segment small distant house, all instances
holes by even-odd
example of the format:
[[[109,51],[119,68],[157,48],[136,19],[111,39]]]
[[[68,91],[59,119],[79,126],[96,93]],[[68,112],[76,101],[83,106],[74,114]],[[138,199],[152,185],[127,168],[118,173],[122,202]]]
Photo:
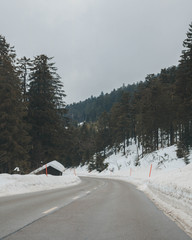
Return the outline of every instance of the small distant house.
[[[37,169],[30,173],[33,174],[46,174],[46,167],[47,169],[47,174],[58,176],[62,175],[65,170],[65,168],[62,164],[55,160],[54,160],[50,162]]]

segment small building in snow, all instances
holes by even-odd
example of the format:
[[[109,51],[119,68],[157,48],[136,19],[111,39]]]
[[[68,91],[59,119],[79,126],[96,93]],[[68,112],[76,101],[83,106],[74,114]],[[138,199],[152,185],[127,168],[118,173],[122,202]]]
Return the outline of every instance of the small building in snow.
[[[47,169],[47,174],[58,176],[62,175],[65,170],[65,168],[62,164],[55,160],[54,160],[50,162],[37,169],[30,173],[33,174],[46,174],[46,167]]]

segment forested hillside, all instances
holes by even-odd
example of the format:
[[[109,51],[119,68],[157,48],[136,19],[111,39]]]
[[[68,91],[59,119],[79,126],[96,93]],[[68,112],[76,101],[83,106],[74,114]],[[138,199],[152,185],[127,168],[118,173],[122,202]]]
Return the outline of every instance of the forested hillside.
[[[89,98],[84,101],[79,101],[81,102],[71,104],[67,106],[66,106],[68,110],[68,114],[69,118],[73,120],[75,122],[81,123],[82,122],[95,122],[100,117],[103,112],[109,112],[114,104],[118,102],[120,102],[121,97],[124,92],[128,92],[132,98],[137,88],[138,84],[133,84],[131,85],[125,86],[125,85],[120,88],[116,90],[114,89],[111,93],[107,94],[101,93],[99,97],[93,97]]]
[[[192,144],[192,127],[191,123],[192,117],[192,110],[191,106],[192,102],[192,23],[187,33],[187,37],[183,43],[184,49],[181,55],[178,66],[173,66],[166,69],[162,69],[159,74],[148,74],[144,82],[137,85],[137,89],[132,97],[128,92],[124,92],[120,101],[114,104],[109,112],[104,112],[95,123],[84,123],[79,129],[79,142],[82,143],[82,162],[89,162],[90,169],[96,168],[100,171],[104,169],[103,159],[105,159],[109,149],[113,149],[116,153],[121,147],[125,150],[126,145],[129,145],[129,138],[135,139],[138,146],[142,148],[142,155],[149,153],[162,147],[169,146],[174,144],[178,145],[177,157],[184,157],[187,164],[188,162],[188,154]]]
[[[67,111],[64,101],[65,94],[61,80],[51,59],[45,55],[36,56],[33,60],[25,57],[17,60],[15,50],[6,42],[5,37],[0,35],[0,173],[12,173],[15,167],[19,167],[22,173],[28,172],[46,162],[57,159],[67,167],[88,163],[91,170],[95,168],[101,172],[106,166],[102,163],[110,151],[117,152],[121,148],[125,150],[126,145],[129,145],[129,138],[134,139],[137,146],[142,148],[142,155],[149,153],[162,147],[178,144],[177,156],[183,157],[188,164],[188,154],[192,144],[192,24],[190,24],[187,36],[183,43],[184,48],[179,61],[179,65],[161,69],[159,74],[150,74],[146,76],[145,81],[115,90],[109,94],[101,94],[98,98],[94,97],[82,102],[68,106],[71,119],[67,117]],[[75,125],[74,121],[85,123]]]

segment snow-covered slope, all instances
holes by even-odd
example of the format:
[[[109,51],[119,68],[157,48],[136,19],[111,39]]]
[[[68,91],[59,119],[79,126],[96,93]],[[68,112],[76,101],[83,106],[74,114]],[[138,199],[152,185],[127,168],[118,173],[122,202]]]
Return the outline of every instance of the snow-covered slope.
[[[120,179],[135,184],[138,188],[138,189],[143,191],[167,214],[175,221],[192,237],[192,154],[190,154],[189,159],[190,164],[186,165],[183,159],[178,159],[176,153],[177,147],[173,146],[161,149],[145,156],[138,161],[138,156],[139,152],[136,145],[133,144],[127,148],[125,157],[122,153],[113,154],[104,161],[109,164],[107,169],[101,173],[95,171],[90,173],[87,170],[87,166],[77,168],[76,170],[78,175],[85,175]],[[151,176],[149,176],[151,165],[152,164]],[[137,162],[138,166],[135,166]]]

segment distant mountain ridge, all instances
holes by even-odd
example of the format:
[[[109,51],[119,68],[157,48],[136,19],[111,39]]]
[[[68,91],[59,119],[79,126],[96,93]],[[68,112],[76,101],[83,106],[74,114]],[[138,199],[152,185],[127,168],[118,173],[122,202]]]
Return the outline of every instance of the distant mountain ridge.
[[[123,86],[117,89],[115,89],[110,93],[108,93],[104,94],[103,92],[97,97],[93,97],[93,96],[83,101],[77,102],[79,103],[74,103],[67,106],[68,112],[68,117],[73,120],[73,121],[78,123],[83,122],[95,122],[100,116],[103,112],[109,112],[114,104],[119,102],[124,92],[128,92],[132,97],[138,86],[138,83],[134,84],[128,84],[127,86],[123,85]]]

